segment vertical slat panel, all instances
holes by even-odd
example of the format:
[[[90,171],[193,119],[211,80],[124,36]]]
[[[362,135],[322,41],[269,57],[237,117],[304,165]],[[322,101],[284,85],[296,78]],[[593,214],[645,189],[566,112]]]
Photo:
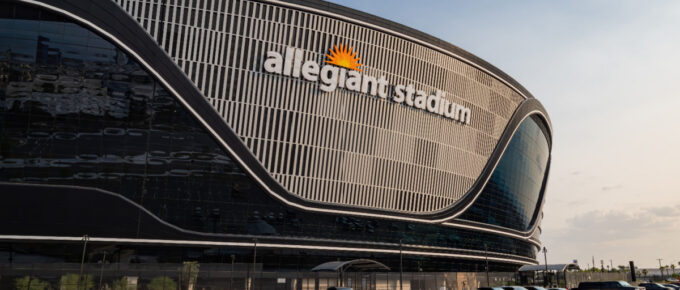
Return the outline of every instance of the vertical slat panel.
[[[144,27],[180,66],[240,137],[247,138],[260,161],[286,189],[305,198],[326,202],[345,203],[396,211],[429,212],[440,210],[463,196],[477,178],[514,110],[523,99],[511,88],[457,59],[393,35],[344,21],[276,5],[246,0],[228,1],[189,1],[169,0],[164,3],[153,0],[115,0],[118,4]],[[288,45],[304,50],[305,60],[312,59],[322,64],[328,49],[339,43],[350,45],[362,57],[363,73],[377,77],[384,74],[390,84],[412,84],[417,89],[431,93],[438,89],[446,92],[446,99],[473,109],[473,122],[465,127],[448,119],[386,100],[340,89],[330,93],[320,92],[318,84],[299,79],[264,73],[260,66],[266,50],[283,52]]]

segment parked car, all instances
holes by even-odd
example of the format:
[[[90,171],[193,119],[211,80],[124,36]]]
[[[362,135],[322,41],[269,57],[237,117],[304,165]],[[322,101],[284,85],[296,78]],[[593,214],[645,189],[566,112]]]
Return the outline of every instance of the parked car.
[[[504,290],[503,288],[499,287],[482,287],[478,288],[478,290]]]
[[[566,288],[549,288],[546,290],[569,290]]]
[[[525,286],[523,287],[529,290],[546,290],[546,288],[538,286]]]
[[[662,284],[663,286],[672,288],[672,289],[676,290],[680,290],[680,286],[679,285],[671,284]]]
[[[608,290],[612,289],[619,290],[645,290],[645,287],[639,287],[633,286],[628,283],[624,281],[605,281],[603,282],[581,282],[577,288],[572,288],[572,290],[589,290],[593,289],[602,290]]]
[[[640,283],[639,286],[644,287],[648,290],[676,290],[673,288],[662,285],[658,283]]]
[[[504,290],[527,290],[527,289],[521,286],[502,286],[500,287]]]

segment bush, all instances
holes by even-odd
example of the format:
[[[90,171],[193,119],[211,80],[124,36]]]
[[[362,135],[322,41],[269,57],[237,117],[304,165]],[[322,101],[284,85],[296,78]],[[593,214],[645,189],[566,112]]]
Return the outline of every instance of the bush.
[[[79,285],[79,274],[66,274],[61,277],[60,282],[60,290],[88,290],[94,288],[94,284],[93,279],[91,275],[83,275],[82,280]]]
[[[173,279],[169,277],[165,276],[160,276],[162,277],[156,277],[151,280],[151,281],[147,286],[149,290],[172,290],[177,289],[177,285]]]
[[[122,277],[122,278],[113,281],[112,286],[112,290],[134,290],[137,288],[136,285],[131,285],[127,283],[129,282],[128,279],[126,277]]]
[[[24,277],[15,279],[15,283],[16,289],[21,290],[45,290],[50,288],[49,282],[40,280],[40,279],[35,278],[31,279],[31,277],[27,276]]]

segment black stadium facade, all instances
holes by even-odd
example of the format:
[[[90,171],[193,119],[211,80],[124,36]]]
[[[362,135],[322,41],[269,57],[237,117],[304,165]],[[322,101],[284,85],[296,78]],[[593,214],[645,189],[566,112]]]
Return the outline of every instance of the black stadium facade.
[[[258,265],[271,270],[309,269],[323,262],[359,258],[374,259],[398,271],[401,252],[405,271],[484,271],[487,257],[492,271],[513,271],[523,264],[536,264],[544,197],[551,157],[551,124],[543,107],[526,89],[500,70],[464,50],[423,33],[365,13],[321,1],[186,0],[0,0],[0,255],[6,264],[27,261],[80,262],[83,236],[88,235],[88,251],[108,248],[115,263],[175,263],[188,260],[209,263],[228,261],[233,254],[238,262],[251,263],[256,243]]]

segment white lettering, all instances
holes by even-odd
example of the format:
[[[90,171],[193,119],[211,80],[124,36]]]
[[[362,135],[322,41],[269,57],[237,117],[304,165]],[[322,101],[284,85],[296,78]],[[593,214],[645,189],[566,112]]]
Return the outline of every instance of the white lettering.
[[[338,83],[338,87],[343,88],[345,87],[346,78],[346,74],[347,72],[345,68],[341,68],[340,70]]]
[[[292,75],[294,77],[300,78],[300,71],[303,60],[303,51],[300,49],[296,49],[295,51],[293,68]]]
[[[441,96],[441,91],[437,90],[435,94],[436,95],[430,95],[427,100],[427,110],[430,112],[434,113],[438,113],[439,109],[440,102]]]
[[[425,110],[426,108],[427,95],[424,91],[420,90],[419,89],[416,93],[415,103],[415,107],[421,109]]]
[[[402,85],[396,85],[395,88],[394,93],[395,91],[395,96],[392,100],[397,103],[401,103],[404,102],[405,98],[404,89],[405,87]]]
[[[281,54],[278,53],[273,51],[269,51],[268,53],[267,51],[267,58],[264,63],[264,68],[266,72],[280,74],[282,73],[282,58]]]
[[[410,83],[406,88],[406,94],[407,92],[406,99],[406,104],[409,106],[413,106],[414,104],[413,99],[413,95],[415,91],[412,85]]]
[[[361,90],[361,74],[356,71],[352,70],[348,72],[349,78],[347,79],[346,86],[347,89],[358,92]]]
[[[314,81],[314,82],[318,81],[319,67],[319,65],[314,61],[309,60],[305,62],[302,67],[302,74],[303,78],[309,81]]]
[[[322,66],[313,60],[303,61],[303,50],[287,46],[283,55],[273,51],[268,51],[263,66],[264,70],[269,73],[290,76],[297,78],[301,77],[308,81],[316,82],[320,81],[319,88],[325,92],[333,92],[337,87],[386,99],[390,96],[390,85],[384,75],[378,78],[368,75],[363,75],[356,70],[349,70],[344,67],[327,64]],[[454,120],[467,125],[471,123],[471,112],[470,108],[457,104],[446,99],[446,93],[438,90],[429,96],[424,90],[416,90],[413,84],[395,84],[394,93],[391,99],[393,102],[413,107]]]
[[[470,109],[463,106],[457,105],[456,107],[455,120],[467,124],[465,125],[469,125],[471,116],[470,117],[471,112]]]
[[[375,77],[369,76],[364,76],[361,91],[363,93],[369,93],[368,89],[370,84],[370,95],[375,96],[377,93],[377,80]]]
[[[289,48],[286,48],[285,58],[284,62],[283,75],[288,76],[292,75],[291,74],[293,58],[294,53],[295,49],[291,47],[287,47]]]
[[[337,86],[339,68],[335,66],[330,65],[326,65],[322,67],[320,75],[322,83],[320,86],[320,90],[327,92],[331,92],[335,90]]]
[[[388,94],[388,83],[385,77],[384,76],[380,76],[377,81],[378,83],[378,96],[384,99],[387,98]]]

